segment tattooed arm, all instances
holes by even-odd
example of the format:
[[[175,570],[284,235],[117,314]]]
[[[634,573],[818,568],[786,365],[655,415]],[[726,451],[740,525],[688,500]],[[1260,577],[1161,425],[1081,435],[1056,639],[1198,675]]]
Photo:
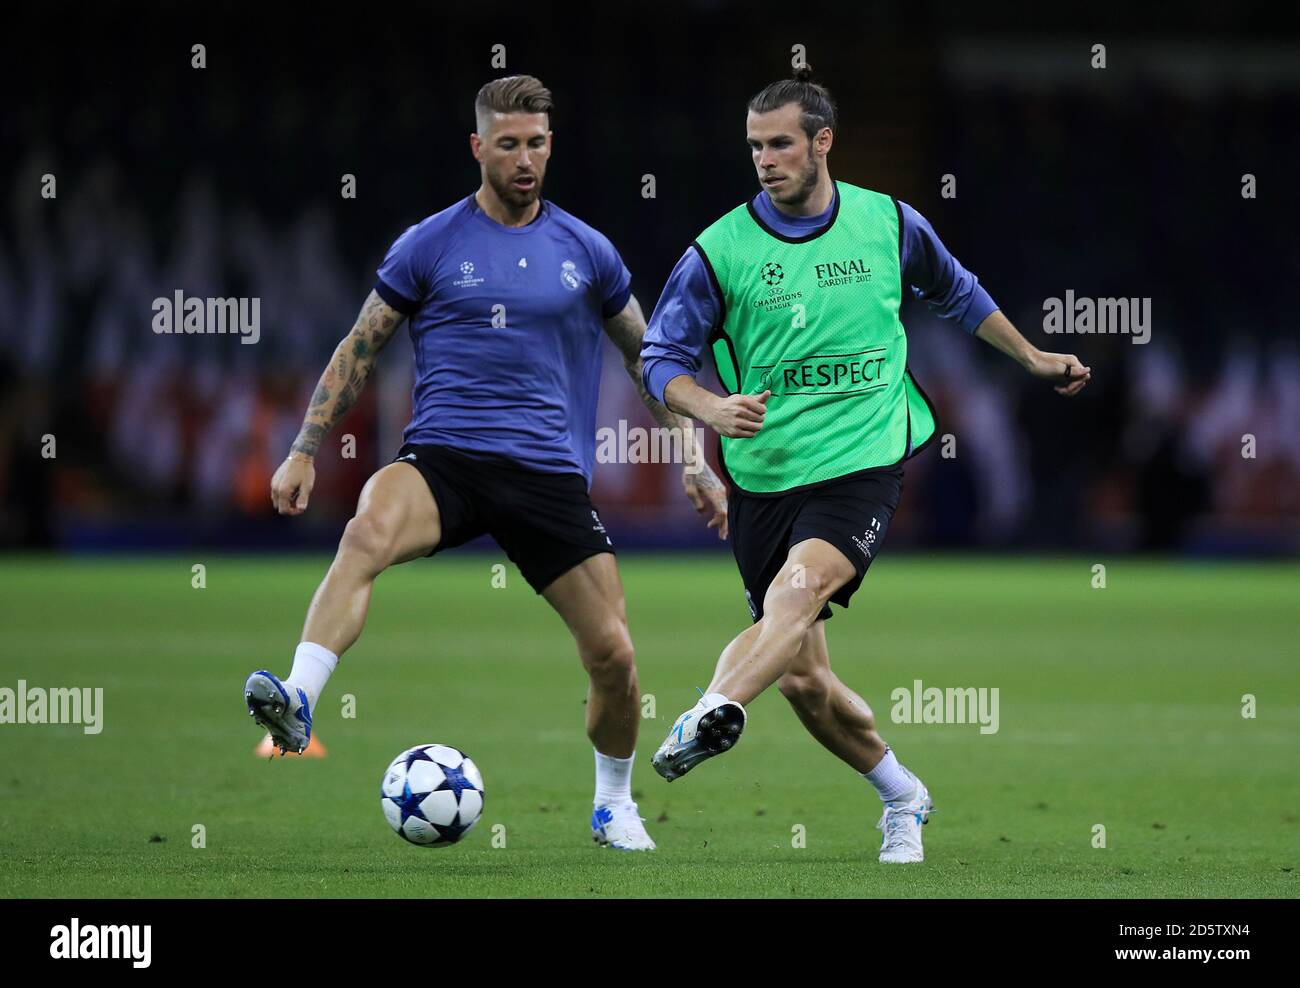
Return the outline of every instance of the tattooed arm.
[[[405,317],[389,306],[372,290],[366,300],[350,333],[338,344],[330,361],[320,378],[300,430],[288,456],[271,479],[271,494],[274,507],[280,514],[297,515],[306,510],[314,481],[314,458],[326,434],[351,408],[373,369],[377,357]]]
[[[710,517],[707,527],[718,529],[719,539],[727,538],[727,500],[724,486],[704,459],[702,444],[697,437],[693,421],[670,410],[650,395],[644,387],[640,352],[646,324],[642,309],[633,295],[621,312],[605,321],[605,331],[623,355],[625,367],[641,399],[661,427],[677,431],[671,434],[680,437],[684,461],[683,484],[685,492],[698,512]]]

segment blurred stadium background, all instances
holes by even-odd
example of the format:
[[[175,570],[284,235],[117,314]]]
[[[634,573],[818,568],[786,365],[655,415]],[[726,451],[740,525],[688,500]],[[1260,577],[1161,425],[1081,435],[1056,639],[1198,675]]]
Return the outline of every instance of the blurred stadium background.
[[[1094,370],[1094,385],[1068,403],[916,302],[905,310],[913,367],[958,443],[955,459],[931,452],[912,465],[890,546],[1292,555],[1300,546],[1300,365],[1293,291],[1300,280],[1295,184],[1300,170],[1300,12],[1262,3],[1130,5],[1106,14],[1086,5],[785,5],[699,1],[644,9],[568,4],[516,14],[503,7],[420,4],[365,11],[299,6],[42,5],[7,14],[0,171],[0,547],[72,550],[330,548],[369,473],[393,456],[407,415],[410,363],[406,337],[391,346],[359,405],[336,433],[356,436],[355,460],[326,444],[308,517],[273,518],[267,490],[326,358],[350,325],[388,245],[408,225],[473,191],[479,178],[466,144],[477,86],[498,74],[538,74],[558,101],[546,195],[605,232],[622,252],[648,314],[675,260],[703,226],[757,190],[742,134],[744,101],[767,81],[789,74],[790,46],[798,43],[841,105],[832,176],[892,193],[917,207],[1025,334],[1044,349],[1076,350]],[[601,464],[594,495],[620,546],[708,545],[709,541],[666,466]],[[263,331],[256,347],[223,336],[171,337],[151,333],[151,301],[182,289],[188,296],[259,296]],[[1042,301],[1069,289],[1081,295],[1152,298],[1152,341],[1043,334]],[[651,424],[608,346],[598,424]],[[1107,68],[1090,69],[1090,47],[1106,44]],[[189,68],[194,43],[206,45],[207,69]],[[57,199],[40,197],[41,175],[56,175]],[[507,69],[489,67],[493,44],[506,45]],[[343,174],[356,175],[357,199],[339,196]],[[1245,173],[1256,175],[1258,199],[1240,195]],[[957,198],[940,197],[942,175],[955,175]],[[645,174],[656,176],[656,198],[640,195]],[[1255,459],[1242,457],[1243,435],[1256,436]],[[42,458],[44,435],[56,436],[56,458]]]

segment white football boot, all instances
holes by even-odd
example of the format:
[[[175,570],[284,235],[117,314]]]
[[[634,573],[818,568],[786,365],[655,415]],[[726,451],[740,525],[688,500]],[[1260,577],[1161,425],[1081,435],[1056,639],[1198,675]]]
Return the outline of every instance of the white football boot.
[[[246,683],[244,695],[250,716],[271,734],[272,743],[281,750],[282,755],[287,751],[304,752],[311,738],[312,720],[310,706],[307,696],[301,688],[282,682],[272,673],[263,670],[251,674]]]
[[[909,771],[916,784],[914,791],[907,797],[886,802],[880,819],[876,826],[882,831],[883,837],[879,858],[880,863],[913,863],[924,861],[921,827],[928,822],[929,814],[935,810],[928,790],[918,777]]]
[[[747,716],[742,705],[718,693],[704,694],[695,706],[681,715],[652,759],[653,768],[669,782],[681,777],[702,761],[728,750],[737,742],[746,724]]]
[[[645,829],[636,802],[629,801],[621,804],[611,804],[595,807],[591,819],[593,838],[599,845],[630,851],[653,850],[657,847]]]

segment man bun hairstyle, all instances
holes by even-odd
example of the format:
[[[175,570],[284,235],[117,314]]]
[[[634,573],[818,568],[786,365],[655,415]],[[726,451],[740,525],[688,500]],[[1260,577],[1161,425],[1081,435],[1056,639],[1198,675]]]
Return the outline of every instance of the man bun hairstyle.
[[[528,74],[498,78],[482,86],[475,98],[475,109],[476,125],[480,131],[485,129],[488,116],[492,113],[550,113],[553,105],[551,93],[539,79]]]
[[[800,124],[810,141],[824,126],[834,131],[837,124],[837,113],[834,99],[825,87],[812,81],[813,70],[811,66],[806,65],[796,70],[793,78],[771,83],[749,101],[748,110],[757,113],[767,113],[791,103],[797,103],[800,107]]]

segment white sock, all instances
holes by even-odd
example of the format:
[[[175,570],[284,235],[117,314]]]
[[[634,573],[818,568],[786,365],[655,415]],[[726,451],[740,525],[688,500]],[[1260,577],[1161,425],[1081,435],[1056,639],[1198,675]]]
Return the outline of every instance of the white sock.
[[[631,801],[631,775],[635,752],[627,758],[617,758],[595,751],[596,775],[596,785],[594,805],[599,806],[620,804]]]
[[[297,646],[291,671],[287,681],[302,689],[307,693],[313,712],[318,698],[338,663],[338,656],[322,646],[314,643],[303,641]]]
[[[887,746],[885,756],[871,771],[860,774],[875,788],[882,801],[889,802],[911,794],[917,784],[913,775],[899,763],[891,748]]]

